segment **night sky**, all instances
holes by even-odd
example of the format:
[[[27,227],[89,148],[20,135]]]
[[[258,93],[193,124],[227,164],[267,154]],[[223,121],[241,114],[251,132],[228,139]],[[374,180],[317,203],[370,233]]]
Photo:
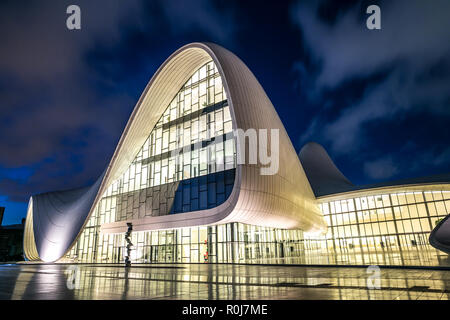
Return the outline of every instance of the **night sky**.
[[[315,141],[323,145],[342,172],[355,184],[367,184],[450,172],[450,1],[310,1],[273,2],[261,1],[171,1],[127,0],[15,1],[1,1],[0,13],[0,206],[6,206],[4,224],[18,223],[25,216],[28,198],[34,194],[88,185],[97,179],[107,165],[128,119],[141,93],[154,72],[173,51],[190,42],[211,41],[228,48],[243,60],[261,83],[280,116],[297,151],[308,141]],[[81,30],[71,31],[66,28],[66,7],[75,3],[81,7]],[[366,7],[377,3],[381,9],[381,30],[367,30],[366,25]]]

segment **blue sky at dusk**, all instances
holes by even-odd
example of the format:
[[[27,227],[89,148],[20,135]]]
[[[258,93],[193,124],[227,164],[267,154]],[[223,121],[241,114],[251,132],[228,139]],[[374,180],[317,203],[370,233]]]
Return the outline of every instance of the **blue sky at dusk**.
[[[83,186],[93,183],[107,165],[128,119],[141,93],[156,70],[173,51],[190,42],[201,41],[215,42],[230,50],[244,61],[260,82],[278,112],[297,151],[308,141],[315,141],[323,145],[342,172],[355,184],[367,184],[450,172],[450,0],[425,1],[411,0],[381,1],[223,1],[140,0],[64,1],[40,0],[36,1],[1,1],[0,6],[0,166],[0,206],[6,206],[4,224],[18,223],[25,215],[29,197],[34,194]],[[66,7],[75,3],[81,7],[81,30],[71,31],[66,28]],[[366,25],[366,7],[377,3],[381,9],[381,30],[367,30]]]

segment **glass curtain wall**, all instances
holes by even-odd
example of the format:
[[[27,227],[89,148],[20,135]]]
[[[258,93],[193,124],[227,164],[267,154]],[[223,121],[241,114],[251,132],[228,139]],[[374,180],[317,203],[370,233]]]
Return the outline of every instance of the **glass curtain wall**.
[[[230,112],[221,78],[213,62],[209,62],[196,71],[175,96],[124,174],[108,188],[100,204],[100,224],[139,218],[147,216],[155,216],[206,209],[216,206],[224,202],[231,191],[230,186],[234,183],[235,150]],[[210,191],[209,186],[217,190]]]
[[[70,256],[85,261],[97,260],[97,251],[106,251],[110,261],[121,255],[119,241],[120,237],[110,236],[98,236],[101,224],[146,217],[180,213],[208,209],[219,205],[227,199],[233,188],[236,163],[236,154],[231,116],[225,91],[217,68],[211,60],[196,71],[174,97],[128,168],[106,191],[93,213],[79,239],[71,251]],[[152,256],[161,256],[163,251],[169,260],[174,253],[169,245],[158,252],[151,252]],[[150,240],[138,238],[136,242],[154,243],[154,239]],[[167,234],[167,244],[177,239]]]
[[[323,202],[320,206],[329,227],[326,236],[320,237],[305,234],[305,248],[312,250],[325,250],[329,252],[343,253],[362,252],[381,250],[396,250],[418,248],[422,250],[435,250],[429,244],[428,239],[430,232],[436,225],[438,221],[450,213],[450,191],[427,191],[423,192],[402,192],[352,198],[327,202]]]
[[[450,212],[450,191],[429,191],[425,192],[402,192],[370,196],[358,197],[321,203],[320,206],[329,227],[326,235],[321,237],[310,235],[299,230],[285,230],[260,227],[236,223],[215,226],[186,228],[162,231],[136,232],[132,234],[132,241],[135,245],[133,252],[133,261],[142,263],[157,262],[239,262],[275,261],[269,258],[306,257],[312,261],[323,254],[358,254],[388,252],[403,250],[416,250],[426,252],[436,250],[428,244],[428,236],[436,224]],[[75,257],[75,247],[68,256],[71,260],[90,262],[123,262],[125,243],[123,235],[100,235],[98,245],[90,241],[96,228],[87,226],[84,239],[80,239],[79,257]],[[394,262],[398,263],[409,264],[406,262]]]
[[[248,262],[273,258],[294,257],[298,256],[303,252],[302,231],[298,230],[285,230],[253,226],[239,223],[231,223],[223,225],[194,227],[166,230],[139,232],[133,232],[130,239],[134,245],[131,252],[132,263],[173,262],[201,263],[230,262]],[[95,232],[95,228],[88,227],[84,235],[67,256],[66,261],[94,263],[123,263],[126,250],[126,244],[123,234],[99,234],[98,237],[93,237],[91,232]],[[89,239],[98,239],[97,243],[90,243]]]

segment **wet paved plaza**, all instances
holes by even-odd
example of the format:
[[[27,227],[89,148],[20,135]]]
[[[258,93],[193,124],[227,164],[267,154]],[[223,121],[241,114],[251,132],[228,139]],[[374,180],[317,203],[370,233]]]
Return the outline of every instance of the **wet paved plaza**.
[[[50,264],[19,264],[15,265],[0,265],[0,299],[194,299],[301,299],[338,300],[353,299],[414,300],[419,299],[446,300],[450,299],[450,270],[380,268],[380,289],[368,289],[367,284],[369,275],[366,268],[295,266],[216,264],[164,264],[145,266],[135,265],[128,269],[121,266]]]

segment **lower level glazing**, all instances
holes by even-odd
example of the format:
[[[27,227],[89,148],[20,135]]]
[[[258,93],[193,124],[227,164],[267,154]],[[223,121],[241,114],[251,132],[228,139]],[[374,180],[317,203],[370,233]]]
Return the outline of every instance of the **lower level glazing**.
[[[386,250],[402,250],[414,248],[420,248],[424,250],[435,250],[429,244],[428,238],[432,229],[436,226],[438,222],[450,213],[450,190],[436,190],[434,191],[407,191],[355,197],[330,201],[324,201],[319,205],[328,225],[328,233],[324,236],[305,235],[305,240],[309,249],[340,253],[355,253],[367,251]]]
[[[252,226],[239,223],[230,223],[225,225],[195,227],[156,231],[132,232],[131,239],[134,246],[130,256],[133,263],[170,262],[209,263],[224,262],[246,262],[257,259],[265,259],[281,257],[294,257],[303,250],[302,230],[286,230]],[[65,261],[89,263],[124,263],[126,247],[124,234],[98,234],[98,227],[88,227],[79,240],[66,257]]]
[[[133,245],[132,263],[170,262],[175,263],[228,263],[274,262],[279,258],[289,261],[307,263],[316,260],[295,260],[296,257],[333,255],[352,256],[348,263],[368,263],[364,258],[365,254],[373,255],[414,250],[421,253],[431,252],[436,255],[436,250],[429,245],[428,236],[438,221],[446,216],[450,211],[450,192],[445,190],[421,192],[399,192],[329,201],[322,200],[320,207],[329,227],[326,235],[311,235],[299,230],[286,230],[254,226],[237,223],[211,226],[203,226],[166,230],[138,232],[133,232],[131,237]],[[123,263],[125,254],[125,241],[124,234],[100,234],[100,224],[94,224],[96,212],[74,246],[62,261],[71,262],[94,263]],[[403,260],[394,260],[393,264],[408,264]]]

